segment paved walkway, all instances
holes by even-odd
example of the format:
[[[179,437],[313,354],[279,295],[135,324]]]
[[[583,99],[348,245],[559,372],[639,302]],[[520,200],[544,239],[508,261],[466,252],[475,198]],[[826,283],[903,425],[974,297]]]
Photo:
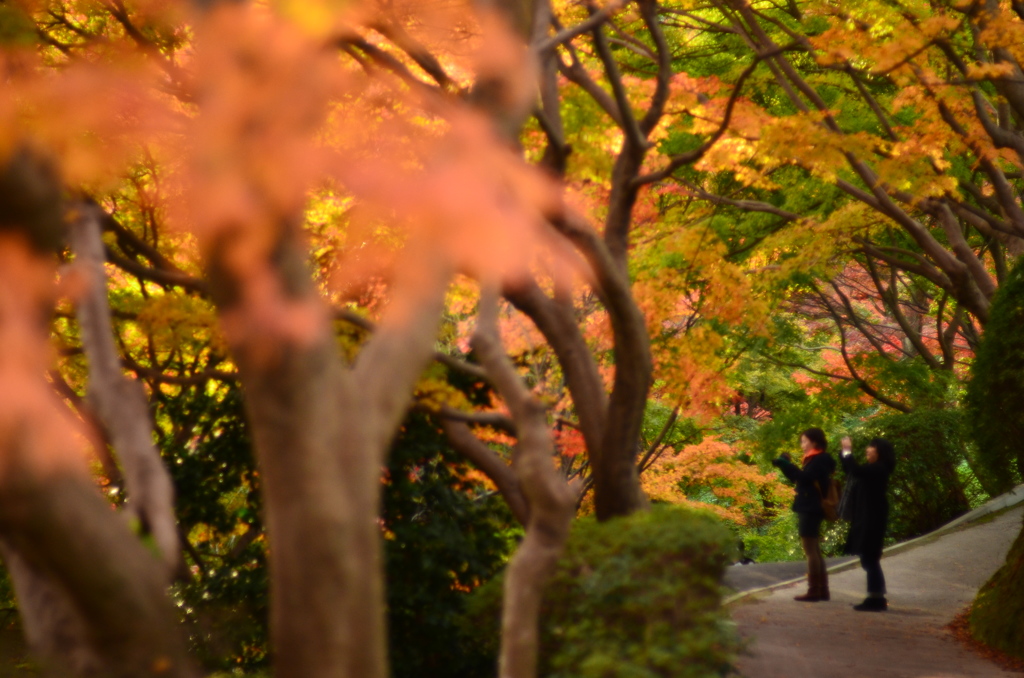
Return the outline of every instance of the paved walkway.
[[[806,571],[805,560],[797,561],[756,563],[730,566],[726,571],[723,582],[727,588],[740,594],[768,587],[805,577]],[[916,539],[893,545],[885,550],[885,554],[892,554],[913,546],[920,541],[928,540],[964,524],[971,523],[987,515],[1024,502],[1024,483],[1005,494],[998,496],[930,533]],[[845,556],[826,559],[830,571],[843,565],[850,567],[859,567],[859,561],[856,557]],[[726,598],[726,604],[738,598],[742,595],[734,595]]]
[[[804,591],[803,581],[749,596],[732,604],[732,615],[742,637],[748,641],[748,651],[736,664],[744,678],[996,678],[1024,675],[1004,670],[962,647],[943,627],[972,600],[978,587],[1001,565],[1012,542],[1021,529],[1024,506],[1018,506],[992,519],[931,535],[886,554],[882,562],[889,590],[890,611],[886,613],[857,613],[850,607],[864,598],[865,575],[858,567],[830,575],[832,601],[824,603],[797,603],[791,597]]]
[[[732,565],[726,571],[723,582],[727,588],[740,593],[747,592],[768,587],[801,578],[805,578],[807,569],[806,560],[793,561],[758,563]],[[849,563],[859,563],[858,558],[851,556],[845,556],[836,558],[826,558],[827,567],[831,569],[837,566]],[[726,603],[730,601],[733,597],[726,597]]]

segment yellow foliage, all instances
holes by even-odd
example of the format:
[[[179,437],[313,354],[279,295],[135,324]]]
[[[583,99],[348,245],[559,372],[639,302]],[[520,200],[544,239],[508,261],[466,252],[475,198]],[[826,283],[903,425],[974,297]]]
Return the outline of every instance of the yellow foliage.
[[[192,296],[169,294],[161,294],[150,297],[144,301],[136,319],[140,330],[150,337],[159,350],[168,351],[175,350],[183,346],[207,344],[216,351],[227,351],[224,342],[218,329],[216,313],[209,302]]]
[[[430,411],[439,411],[445,407],[468,412],[473,410],[464,393],[451,385],[446,378],[431,373],[444,370],[442,368],[432,367],[416,386],[415,393],[416,402]]]

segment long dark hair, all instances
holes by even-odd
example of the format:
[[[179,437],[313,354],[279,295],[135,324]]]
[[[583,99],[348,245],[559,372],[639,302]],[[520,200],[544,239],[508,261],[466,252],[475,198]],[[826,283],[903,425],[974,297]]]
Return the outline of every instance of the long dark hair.
[[[819,428],[810,428],[804,431],[803,431],[801,435],[807,438],[815,448],[825,452],[827,449],[827,442],[825,434],[823,430]]]
[[[892,443],[883,438],[873,438],[868,445],[875,448],[878,455],[878,462],[888,469],[890,473],[895,469],[896,463],[896,457]]]

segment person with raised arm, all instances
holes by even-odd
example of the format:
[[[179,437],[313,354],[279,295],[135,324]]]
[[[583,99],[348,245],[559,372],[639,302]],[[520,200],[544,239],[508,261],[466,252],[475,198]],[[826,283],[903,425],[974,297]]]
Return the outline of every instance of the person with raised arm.
[[[827,572],[820,546],[820,530],[824,515],[821,499],[827,494],[836,465],[835,461],[827,452],[827,442],[824,432],[819,428],[809,428],[800,435],[800,444],[803,454],[800,466],[794,464],[787,452],[771,462],[788,478],[795,483],[795,495],[792,507],[798,518],[798,531],[808,564],[808,591],[804,594],[795,596],[795,600],[803,602],[829,601],[830,596]]]
[[[841,440],[842,450],[841,462],[847,477],[856,479],[853,485],[851,524],[844,552],[860,557],[861,566],[867,572],[867,597],[863,602],[853,606],[856,611],[884,611],[888,608],[885,579],[880,563],[884,538],[887,527],[889,508],[887,494],[889,478],[895,467],[896,460],[892,443],[882,438],[873,438],[865,450],[866,463],[860,465],[852,453],[852,441],[848,436]]]

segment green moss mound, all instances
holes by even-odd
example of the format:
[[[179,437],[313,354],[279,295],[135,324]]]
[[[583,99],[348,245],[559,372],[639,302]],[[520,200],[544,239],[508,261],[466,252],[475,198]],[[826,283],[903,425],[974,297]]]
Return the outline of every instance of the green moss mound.
[[[679,507],[658,506],[649,511],[601,523],[585,518],[574,525],[566,551],[546,591],[541,616],[541,676],[552,678],[697,678],[727,675],[738,646],[731,624],[720,604],[720,582],[725,566],[735,558],[734,536],[715,516]],[[481,643],[497,652],[501,581],[495,579],[477,593],[468,625]]]
[[[980,590],[976,598],[969,618],[971,631],[976,638],[987,644],[1013,656],[1024,658],[1024,531],[1022,531],[1011,548],[1004,564]]]

